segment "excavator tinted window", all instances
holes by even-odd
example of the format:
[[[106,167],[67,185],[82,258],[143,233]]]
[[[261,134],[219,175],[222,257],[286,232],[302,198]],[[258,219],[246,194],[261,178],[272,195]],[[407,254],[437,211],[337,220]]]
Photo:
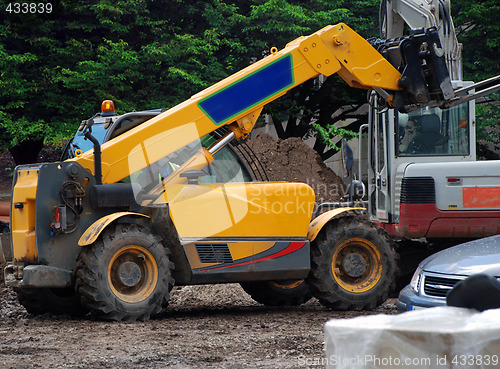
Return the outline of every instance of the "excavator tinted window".
[[[93,143],[85,138],[82,131],[78,131],[75,135],[68,143],[64,149],[61,157],[61,161],[75,157],[75,151],[80,150],[83,152],[93,149]],[[99,142],[103,142],[106,134],[106,130],[105,126],[104,121],[100,121],[97,119],[92,128],[92,134],[96,137]]]
[[[111,135],[110,139],[111,139],[118,136],[127,131],[137,126],[150,119],[151,119],[151,116],[146,116],[144,117],[134,117],[125,119],[121,121],[119,125],[115,128]]]

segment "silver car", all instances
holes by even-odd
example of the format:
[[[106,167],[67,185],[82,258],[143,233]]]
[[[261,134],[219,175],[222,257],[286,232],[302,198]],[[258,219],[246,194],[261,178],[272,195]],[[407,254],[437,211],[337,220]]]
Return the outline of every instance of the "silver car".
[[[474,274],[483,273],[500,279],[500,234],[492,237],[475,240],[446,249],[430,256],[423,260],[419,265],[409,285],[402,290],[396,303],[399,311],[406,311],[438,306],[446,305],[446,295],[458,282]]]

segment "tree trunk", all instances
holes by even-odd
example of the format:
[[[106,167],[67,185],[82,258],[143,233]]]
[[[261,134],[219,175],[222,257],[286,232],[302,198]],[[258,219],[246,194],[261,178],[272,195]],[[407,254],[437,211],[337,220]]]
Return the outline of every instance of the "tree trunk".
[[[22,142],[15,146],[9,149],[9,153],[10,152],[14,160],[16,165],[35,163],[37,162],[38,156],[43,146],[43,139],[31,139]]]

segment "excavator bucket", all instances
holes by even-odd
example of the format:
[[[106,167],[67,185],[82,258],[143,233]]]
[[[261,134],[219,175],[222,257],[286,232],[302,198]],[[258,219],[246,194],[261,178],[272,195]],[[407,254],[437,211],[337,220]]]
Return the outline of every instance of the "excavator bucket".
[[[393,106],[403,113],[412,111],[424,105],[431,107],[449,108],[490,94],[500,90],[500,75],[454,91],[452,87],[449,71],[445,61],[445,54],[441,44],[438,32],[434,26],[425,30],[415,30],[412,35],[389,40],[373,39],[367,40],[402,74],[398,83],[402,91],[396,91],[392,102]]]

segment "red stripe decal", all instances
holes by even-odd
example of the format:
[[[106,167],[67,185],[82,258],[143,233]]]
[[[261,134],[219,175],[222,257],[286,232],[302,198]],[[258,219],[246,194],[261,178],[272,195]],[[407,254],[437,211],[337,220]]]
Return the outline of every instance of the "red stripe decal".
[[[291,242],[285,249],[275,254],[270,255],[258,259],[237,264],[207,269],[201,271],[210,271],[220,269],[224,269],[237,267],[260,262],[267,260],[273,259],[290,254],[302,248],[305,244],[305,242]]]

